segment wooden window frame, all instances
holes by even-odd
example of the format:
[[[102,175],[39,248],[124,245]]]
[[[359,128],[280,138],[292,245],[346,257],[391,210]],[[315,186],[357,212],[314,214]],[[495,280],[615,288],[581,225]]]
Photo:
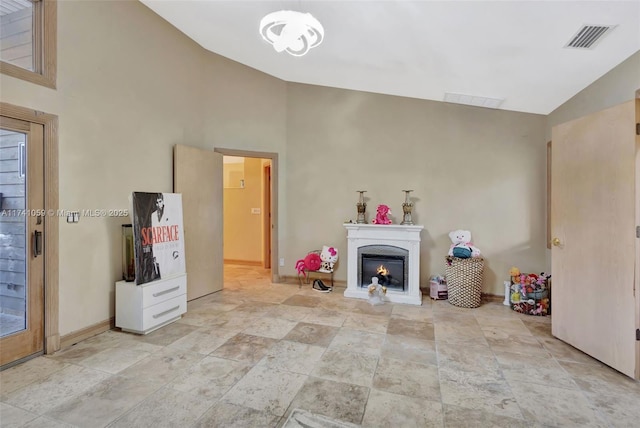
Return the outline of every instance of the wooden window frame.
[[[57,69],[57,0],[30,0],[34,3],[33,18],[33,26],[34,42],[33,46],[34,68],[34,72],[4,61],[0,61],[0,73],[6,75],[50,88],[56,89]]]

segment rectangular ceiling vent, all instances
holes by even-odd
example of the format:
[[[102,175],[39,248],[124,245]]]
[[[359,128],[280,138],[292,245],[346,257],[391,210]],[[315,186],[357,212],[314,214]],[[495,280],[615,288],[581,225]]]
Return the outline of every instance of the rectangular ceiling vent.
[[[504,99],[498,98],[492,98],[470,95],[461,94],[457,93],[445,93],[444,101],[446,102],[462,104],[488,108],[498,108],[500,104],[504,101]]]
[[[569,43],[565,47],[569,48],[590,49],[615,27],[615,25],[603,26],[605,25],[584,25],[571,39]]]

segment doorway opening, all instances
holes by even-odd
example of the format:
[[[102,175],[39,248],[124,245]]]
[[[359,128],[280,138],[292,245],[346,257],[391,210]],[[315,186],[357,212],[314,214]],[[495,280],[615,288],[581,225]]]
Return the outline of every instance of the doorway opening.
[[[215,149],[223,155],[223,205],[224,277],[225,287],[246,279],[265,283],[278,282],[277,251],[275,243],[277,239],[277,187],[276,182],[277,154],[233,150]]]

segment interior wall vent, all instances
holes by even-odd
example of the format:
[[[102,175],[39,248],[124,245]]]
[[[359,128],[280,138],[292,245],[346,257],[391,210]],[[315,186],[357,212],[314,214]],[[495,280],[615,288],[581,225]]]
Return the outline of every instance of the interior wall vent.
[[[569,48],[590,49],[594,47],[597,42],[598,42],[616,26],[614,25],[605,26],[603,25],[584,25],[581,29],[580,28],[565,47]]]

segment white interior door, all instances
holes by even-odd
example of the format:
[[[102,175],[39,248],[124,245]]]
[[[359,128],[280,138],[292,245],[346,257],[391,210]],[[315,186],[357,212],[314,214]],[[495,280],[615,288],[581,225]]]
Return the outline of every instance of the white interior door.
[[[207,150],[177,144],[174,148],[174,192],[182,194],[187,278],[187,299],[191,300],[221,290],[223,286],[223,209],[222,205],[223,185],[223,155]]]
[[[552,331],[553,335],[623,373],[636,379],[636,298],[634,292],[634,276],[637,239],[635,235],[635,161],[636,157],[635,122],[636,101],[631,101],[555,127],[552,133],[552,159],[551,220],[553,244],[552,249]]]

